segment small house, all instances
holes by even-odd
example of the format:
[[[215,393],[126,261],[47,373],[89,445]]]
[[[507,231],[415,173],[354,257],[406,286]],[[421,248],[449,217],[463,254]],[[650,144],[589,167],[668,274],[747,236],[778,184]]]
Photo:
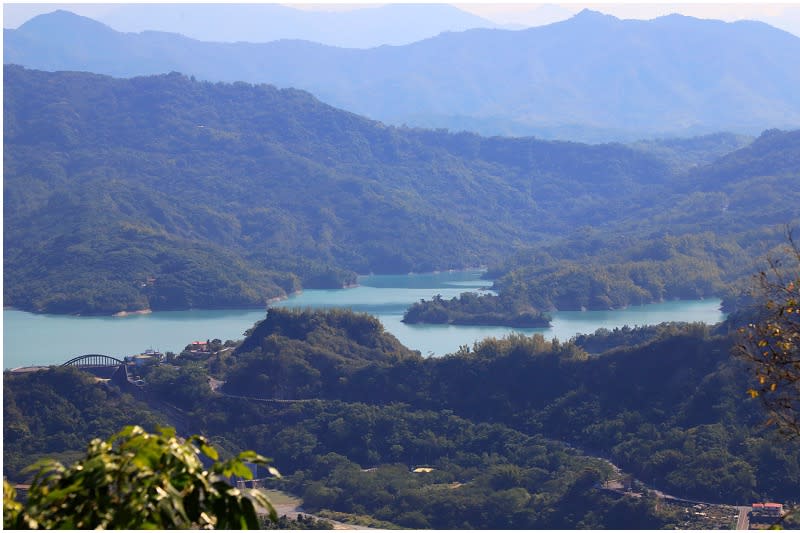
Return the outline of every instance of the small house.
[[[191,351],[196,352],[208,352],[210,348],[208,341],[193,341],[191,344]]]

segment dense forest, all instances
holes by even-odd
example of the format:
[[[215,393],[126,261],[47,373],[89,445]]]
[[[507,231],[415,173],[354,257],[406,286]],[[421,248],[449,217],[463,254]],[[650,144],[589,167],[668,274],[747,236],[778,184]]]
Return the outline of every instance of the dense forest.
[[[145,307],[157,309],[254,305],[302,286],[340,286],[352,281],[352,273],[425,271],[481,264],[510,250],[515,240],[529,240],[548,214],[534,202],[529,168],[510,168],[500,152],[504,141],[389,128],[321,104],[306,93],[263,86],[198,83],[177,74],[124,81],[81,73],[45,73],[5,67],[5,225],[5,304],[27,309],[61,312],[100,313]],[[640,181],[660,166],[651,156],[619,146],[598,147],[529,141],[524,146],[538,162],[535,174],[581,174],[586,181],[607,169],[611,180]]]
[[[107,438],[128,424],[137,424],[152,430],[167,423],[167,418],[108,382],[100,382],[91,375],[70,367],[62,368],[52,367],[48,370],[19,375],[4,373],[3,430],[3,453],[4,475],[13,480],[24,479],[28,474],[22,470],[40,458],[49,457],[68,462],[77,458],[92,437]]]
[[[449,300],[442,299],[441,295],[437,295],[430,300],[422,300],[410,306],[403,316],[403,323],[431,323],[465,325],[501,325],[524,328],[550,327],[550,317],[530,307],[518,307],[512,302],[508,302],[512,291],[504,291],[503,297],[492,295],[482,295],[472,292],[462,293],[458,298],[454,297]]]
[[[710,136],[687,142],[693,150],[668,142],[592,145],[389,127],[327,106],[302,91],[259,85],[198,82],[178,74],[123,80],[76,72],[48,73],[4,66],[4,304],[26,310],[62,313],[109,314],[117,311],[258,306],[304,287],[339,287],[354,283],[356,273],[399,273],[494,264],[502,299],[536,310],[613,307],[668,298],[718,295],[747,268],[742,266],[781,239],[776,225],[794,221],[800,192],[783,184],[796,168],[798,132],[767,132],[751,144],[707,165],[700,164],[742,144],[733,136]],[[697,246],[675,246],[671,240],[699,239]],[[699,231],[714,231],[713,237],[695,235]]]
[[[669,324],[584,335],[566,343],[519,335],[477,342],[447,357],[426,359],[402,346],[372,317],[347,311],[272,310],[233,351],[218,343],[212,355],[185,352],[166,365],[153,367],[144,375],[149,405],[173,406],[162,415],[109,384],[99,384],[67,368],[4,376],[4,474],[19,482],[31,450],[67,456],[92,436],[108,436],[115,422],[152,424],[178,412],[188,431],[204,433],[226,454],[249,448],[272,457],[285,477],[274,486],[303,497],[304,510],[324,515],[375,520],[377,524],[422,528],[639,528],[686,527],[686,522],[650,495],[639,499],[604,490],[603,482],[618,476],[608,459],[625,473],[675,496],[725,504],[749,504],[752,499],[785,500],[795,498],[800,475],[800,451],[781,440],[774,428],[765,425],[760,404],[745,393],[749,379],[746,365],[730,356],[736,322],[713,327],[700,324]],[[37,406],[37,395],[71,415],[65,419]],[[210,376],[225,383],[215,392],[207,385]],[[103,423],[79,423],[90,415]],[[103,409],[113,416],[95,416]]]
[[[584,227],[550,245],[522,248],[512,257],[493,267],[489,275],[496,279],[494,288],[538,309],[591,309],[616,308],[666,299],[689,299],[720,296],[726,310],[733,311],[760,257],[779,256],[785,224],[797,226],[800,189],[791,185],[797,178],[800,167],[800,132],[767,131],[750,145],[723,156],[711,163],[678,175],[672,185],[674,205],[649,206],[636,216],[641,232],[636,236],[601,231],[596,228]]]

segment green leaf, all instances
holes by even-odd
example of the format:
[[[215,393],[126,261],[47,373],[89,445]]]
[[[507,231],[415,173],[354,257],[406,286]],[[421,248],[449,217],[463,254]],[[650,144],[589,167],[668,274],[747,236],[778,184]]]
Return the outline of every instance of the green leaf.
[[[249,480],[253,478],[253,475],[250,469],[243,463],[239,461],[235,461],[231,466],[233,475],[235,475],[243,478]]]
[[[215,461],[219,459],[219,455],[215,448],[209,445],[205,444],[200,444],[200,448],[205,455],[211,459]]]

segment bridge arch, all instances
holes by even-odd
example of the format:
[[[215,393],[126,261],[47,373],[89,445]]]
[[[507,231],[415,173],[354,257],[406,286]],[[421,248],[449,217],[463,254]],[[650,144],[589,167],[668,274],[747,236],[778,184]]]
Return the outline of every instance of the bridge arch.
[[[124,361],[111,356],[100,354],[86,354],[88,355],[77,356],[62,364],[61,366],[94,367],[103,367],[116,366],[124,364]]]

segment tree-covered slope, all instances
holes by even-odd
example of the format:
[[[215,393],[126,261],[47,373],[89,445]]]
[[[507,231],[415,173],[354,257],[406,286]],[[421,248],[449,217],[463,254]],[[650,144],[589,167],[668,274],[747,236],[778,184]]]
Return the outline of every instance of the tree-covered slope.
[[[153,430],[159,425],[164,425],[167,419],[161,414],[154,412],[144,403],[123,392],[113,384],[100,382],[90,374],[71,368],[51,368],[43,371],[26,373],[3,373],[3,475],[18,482],[28,479],[32,474],[22,471],[40,457],[56,457],[68,460],[75,459],[78,452],[83,452],[91,439],[109,437],[126,425],[137,424]]]
[[[610,459],[630,473],[674,495],[708,501],[747,504],[751,498],[790,499],[800,474],[800,449],[778,445],[778,433],[764,424],[765,416],[758,402],[746,395],[749,379],[746,365],[730,355],[734,340],[725,324],[716,331],[702,324],[666,324],[651,327],[602,332],[566,343],[545,341],[541,336],[512,336],[506,339],[486,339],[445,358],[396,358],[390,363],[344,365],[317,377],[318,398],[387,405],[399,402],[420,410],[451,410],[458,416],[476,422],[502,424],[528,435],[539,435],[564,441]],[[264,366],[283,357],[282,368],[288,369],[307,356],[280,350],[248,352],[243,345],[232,360],[217,368],[231,376],[248,375],[248,383],[267,382],[272,373]],[[281,372],[284,397],[306,398],[307,374]],[[250,334],[261,342],[289,346],[288,339],[254,331]],[[347,338],[375,334],[363,329],[359,332],[339,330]],[[591,357],[581,346],[607,346]],[[265,384],[261,393],[249,387],[247,392],[261,398],[272,390]],[[346,344],[337,340],[340,357],[348,359]],[[233,382],[226,384],[226,391],[236,395],[237,385]],[[317,322],[330,324],[331,318],[317,314]],[[331,342],[324,340],[315,349],[327,349]],[[252,365],[254,360],[262,360],[261,368]],[[298,322],[303,323],[312,317],[303,315]]]
[[[168,365],[151,367],[145,376],[147,396],[177,406],[188,431],[200,433],[229,453],[248,447],[271,457],[286,479],[278,487],[304,497],[304,509],[364,515],[411,528],[654,528],[692,525],[634,484],[645,497],[622,496],[602,490],[603,481],[617,477],[607,459],[643,482],[677,496],[731,505],[760,500],[791,500],[800,477],[800,450],[763,423],[766,414],[746,392],[750,379],[746,365],[730,356],[732,341],[726,325],[714,330],[702,324],[668,324],[598,333],[567,343],[517,335],[504,339],[486,339],[447,357],[423,359],[407,350],[368,317],[346,311],[304,312],[272,311],[236,349],[207,354],[183,353]],[[6,471],[15,482],[25,478],[14,468],[23,462],[25,445],[42,454],[74,450],[78,441],[109,425],[149,417],[147,408],[73,371],[51,370],[24,376],[4,374],[4,450]],[[226,383],[215,392],[209,386],[209,375]]]
[[[49,70],[81,70],[126,77],[178,71],[210,81],[247,81],[305,89],[333,105],[388,123],[478,131],[491,135],[527,135],[595,141],[633,140],[656,135],[687,136],[726,130],[754,134],[771,127],[792,128],[800,126],[800,101],[794,88],[800,83],[800,38],[767,25],[750,21],[730,23],[672,15],[649,21],[623,20],[587,10],[566,21],[519,31],[483,29],[449,33],[403,46],[383,46],[366,50],[337,48],[300,40],[284,40],[261,44],[201,42],[162,32],[120,33],[94,21],[62,11],[36,17],[17,29],[4,31],[4,62]]]
[[[341,378],[361,368],[372,365],[386,366],[403,359],[420,360],[419,353],[410,351],[384,329],[382,324],[374,317],[337,309],[326,311],[299,311],[271,308],[265,319],[254,326],[234,353],[237,363],[235,371],[227,374],[224,391],[234,394],[255,397],[288,399],[337,398],[337,390],[346,380]]]
[[[82,73],[47,73],[6,66],[4,84],[5,305],[56,312],[103,313],[142,308],[163,309],[255,305],[303,286],[339,286],[352,281],[352,273],[426,271],[482,264],[505,255],[520,242],[536,241],[579,224],[604,224],[628,206],[640,205],[642,196],[657,198],[671,174],[665,165],[651,155],[619,145],[589,145],[521,139],[483,138],[473,134],[391,128],[322,104],[306,93],[260,85],[199,83],[178,74],[123,80]]]
[[[755,137],[730,133],[721,132],[688,138],[664,138],[640,140],[627,145],[645,151],[657,156],[667,162],[678,171],[684,171],[712,163],[721,157],[752,143]]]
[[[541,310],[556,309],[565,310],[617,308],[662,300],[722,297],[728,310],[733,309],[735,297],[747,287],[750,275],[758,269],[757,265],[783,245],[786,226],[793,227],[800,223],[800,131],[766,131],[751,144],[723,155],[714,161],[675,174],[663,198],[653,201],[643,198],[637,209],[621,214],[614,222],[616,231],[603,231],[588,226],[577,228],[551,243],[521,249],[489,271],[497,289],[516,306],[529,305]],[[654,143],[649,149],[661,150]],[[691,152],[692,145],[683,144]]]

